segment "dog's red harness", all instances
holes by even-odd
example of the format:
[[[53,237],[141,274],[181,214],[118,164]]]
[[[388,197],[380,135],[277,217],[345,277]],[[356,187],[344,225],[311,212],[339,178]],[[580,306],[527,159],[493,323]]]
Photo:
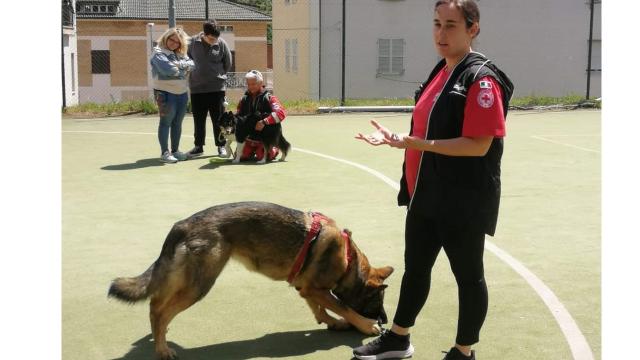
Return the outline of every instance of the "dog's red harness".
[[[312,243],[317,239],[322,227],[320,221],[324,220],[328,221],[330,219],[320,213],[314,212],[311,213],[312,219],[312,224],[306,236],[302,247],[297,254],[296,259],[287,280],[291,284],[301,270],[303,266]],[[347,264],[347,272],[349,271],[352,260],[350,238],[348,233],[344,230],[340,233],[345,241],[345,248]]]

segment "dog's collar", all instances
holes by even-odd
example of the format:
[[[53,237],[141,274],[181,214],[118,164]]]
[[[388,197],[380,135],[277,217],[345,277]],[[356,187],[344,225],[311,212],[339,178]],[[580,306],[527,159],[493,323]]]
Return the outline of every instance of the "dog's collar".
[[[310,213],[312,220],[312,224],[306,236],[302,247],[297,254],[296,259],[287,280],[290,284],[294,281],[295,277],[300,273],[312,244],[317,239],[322,228],[320,221],[323,220],[329,220],[325,215],[315,212]],[[341,237],[343,238],[345,245],[345,252],[346,268],[343,277],[349,273],[353,261],[351,241],[349,233],[345,228],[341,232]]]
[[[349,272],[352,264],[353,256],[352,258],[351,247],[351,240],[349,234],[346,230],[347,229],[343,229],[341,232],[342,238],[344,239],[345,243],[345,257],[347,265],[346,268],[345,273],[345,277]]]
[[[289,274],[287,281],[291,284],[294,280],[301,270],[303,266],[308,253],[311,246],[312,242],[316,240],[321,230],[322,226],[319,220],[328,220],[328,218],[322,214],[315,212],[311,212],[312,219],[312,223],[310,228],[306,236],[302,247],[297,254],[296,259],[292,268]]]

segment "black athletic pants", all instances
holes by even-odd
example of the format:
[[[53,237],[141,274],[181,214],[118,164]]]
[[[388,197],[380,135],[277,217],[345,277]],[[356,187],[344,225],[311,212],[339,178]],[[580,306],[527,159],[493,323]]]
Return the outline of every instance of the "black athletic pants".
[[[195,146],[201,147],[205,145],[206,131],[206,124],[207,112],[210,115],[213,126],[214,141],[216,146],[224,146],[226,141],[220,141],[220,118],[224,109],[224,105],[225,91],[218,91],[214,92],[191,94],[191,104],[194,121],[194,142]]]
[[[394,323],[402,327],[412,327],[416,318],[426,301],[429,293],[432,267],[442,247],[448,258],[458,286],[459,310],[456,343],[463,345],[471,345],[479,341],[479,333],[487,313],[488,303],[488,294],[483,271],[484,229],[480,224],[458,222],[451,219],[436,219],[425,217],[416,210],[410,210],[407,215],[405,233],[405,270],[402,281],[399,301]]]

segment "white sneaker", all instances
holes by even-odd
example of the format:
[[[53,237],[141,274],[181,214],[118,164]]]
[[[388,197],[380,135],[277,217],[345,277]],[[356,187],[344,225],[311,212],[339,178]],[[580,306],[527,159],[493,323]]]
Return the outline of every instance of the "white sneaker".
[[[160,161],[167,163],[175,163],[179,160],[175,157],[167,150],[162,155],[160,159]]]
[[[186,155],[185,153],[178,151],[172,153],[173,157],[174,157],[179,161],[183,161],[188,159],[187,153]]]

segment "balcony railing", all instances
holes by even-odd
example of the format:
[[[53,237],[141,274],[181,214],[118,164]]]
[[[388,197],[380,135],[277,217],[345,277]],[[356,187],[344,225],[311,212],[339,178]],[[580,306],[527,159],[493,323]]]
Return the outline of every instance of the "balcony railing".
[[[63,1],[62,4],[62,23],[63,27],[73,28],[74,25],[73,20],[74,11],[70,1]]]
[[[244,77],[246,73],[244,72],[228,72],[227,75],[227,79],[226,84],[227,88],[232,89],[241,89],[246,87],[245,79]],[[261,72],[263,76],[264,85],[268,89],[273,89],[273,72]]]

